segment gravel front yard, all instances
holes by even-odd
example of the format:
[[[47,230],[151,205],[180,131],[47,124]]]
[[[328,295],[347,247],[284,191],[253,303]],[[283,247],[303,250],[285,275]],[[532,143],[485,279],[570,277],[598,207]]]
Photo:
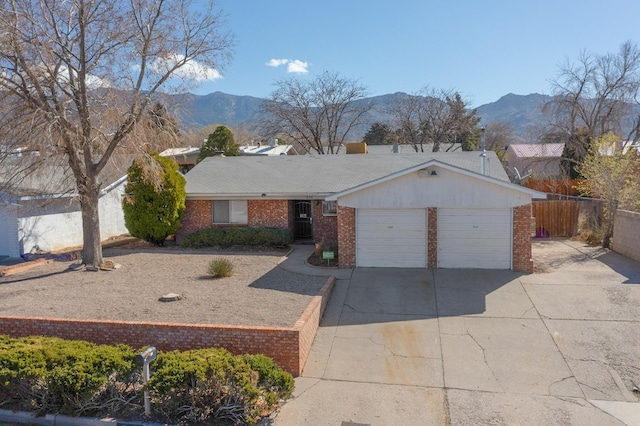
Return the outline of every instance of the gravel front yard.
[[[74,262],[55,262],[24,272],[0,278],[0,316],[73,318],[157,322],[291,327],[325,282],[326,278],[302,275],[285,271],[277,266],[284,253],[267,253],[229,254],[222,252],[213,252],[169,250],[147,250],[114,248],[104,250],[105,259],[121,265],[118,270],[93,272],[68,269]],[[216,257],[226,258],[234,264],[234,275],[228,278],[214,279],[207,275],[208,263]],[[182,300],[171,302],[160,302],[160,297],[170,292],[184,296]]]

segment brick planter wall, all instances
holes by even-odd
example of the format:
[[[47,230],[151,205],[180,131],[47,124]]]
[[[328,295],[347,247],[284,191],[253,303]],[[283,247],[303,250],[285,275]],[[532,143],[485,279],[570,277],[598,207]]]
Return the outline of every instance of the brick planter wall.
[[[356,266],[355,239],[355,209],[353,208],[338,206],[338,214],[337,218],[338,232],[338,259],[340,267],[349,268]]]
[[[263,354],[272,358],[281,367],[295,376],[301,374],[327,303],[335,282],[335,278],[329,278],[318,294],[314,297],[294,326],[290,328],[202,324],[153,323],[149,322],[70,319],[0,316],[0,334],[6,334],[14,338],[35,335],[58,337],[66,339],[90,341],[99,344],[115,344],[124,343],[138,350],[152,344],[162,351],[223,347],[235,354]]]
[[[532,205],[528,204],[513,208],[513,233],[512,262],[514,271],[533,273],[533,264],[531,248],[531,227]]]

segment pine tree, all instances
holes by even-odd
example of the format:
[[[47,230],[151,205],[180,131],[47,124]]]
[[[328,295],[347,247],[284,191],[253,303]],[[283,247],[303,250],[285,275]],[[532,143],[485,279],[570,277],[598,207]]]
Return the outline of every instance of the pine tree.
[[[173,159],[162,157],[154,153],[135,160],[128,170],[128,182],[125,189],[125,198],[123,202],[123,208],[126,226],[132,236],[143,239],[153,244],[160,246],[164,245],[166,238],[176,232],[180,226],[180,220],[185,209],[186,193],[185,189],[186,179],[178,172],[178,166]]]

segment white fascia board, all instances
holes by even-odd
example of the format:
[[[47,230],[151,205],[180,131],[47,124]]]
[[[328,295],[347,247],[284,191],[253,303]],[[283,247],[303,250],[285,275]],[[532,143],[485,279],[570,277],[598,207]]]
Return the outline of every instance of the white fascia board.
[[[336,201],[341,197],[363,190],[408,174],[433,166],[435,166],[467,176],[514,190],[528,194],[533,198],[547,198],[546,193],[537,191],[499,179],[494,178],[490,176],[478,173],[432,159],[424,163],[396,172],[375,180],[326,197],[326,201]]]

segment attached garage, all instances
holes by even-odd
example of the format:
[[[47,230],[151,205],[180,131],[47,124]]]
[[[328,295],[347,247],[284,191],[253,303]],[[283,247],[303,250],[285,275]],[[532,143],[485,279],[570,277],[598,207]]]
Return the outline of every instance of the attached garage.
[[[356,215],[356,262],[358,267],[391,267],[414,268],[425,268],[427,264],[427,217],[425,209],[358,209]]]
[[[469,268],[492,269],[510,269],[512,256],[512,214],[511,209],[474,209],[468,208],[450,209],[442,208],[438,210],[437,230],[437,264],[438,268]]]

